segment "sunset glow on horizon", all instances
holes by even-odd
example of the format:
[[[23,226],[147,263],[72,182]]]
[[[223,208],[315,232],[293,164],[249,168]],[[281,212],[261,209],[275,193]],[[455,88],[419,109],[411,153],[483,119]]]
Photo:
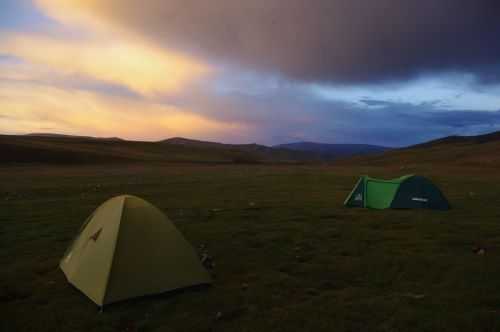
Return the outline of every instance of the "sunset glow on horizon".
[[[365,20],[359,21],[357,7],[341,6],[334,2],[320,1],[313,9],[300,0],[276,0],[273,8],[264,0],[236,3],[226,0],[201,3],[189,0],[147,1],[142,4],[129,0],[5,0],[0,15],[0,134],[42,132],[119,137],[137,140],[156,140],[175,136],[234,143],[278,144],[293,141],[316,141],[336,143],[373,143],[391,146],[401,146],[451,134],[478,134],[500,129],[500,65],[494,49],[487,53],[480,46],[490,45],[498,25],[485,19],[482,25],[453,7],[433,6],[441,28],[435,32],[433,22],[422,24],[426,6],[415,8],[414,26],[421,26],[421,35],[409,35],[398,1],[384,0],[388,25],[378,24],[375,5],[368,5]],[[471,40],[463,39],[461,48],[455,48],[455,37],[464,31],[470,34]],[[478,5],[474,12],[479,16],[489,10]],[[386,30],[392,26],[401,28],[390,35]],[[439,33],[440,46],[433,37]]]

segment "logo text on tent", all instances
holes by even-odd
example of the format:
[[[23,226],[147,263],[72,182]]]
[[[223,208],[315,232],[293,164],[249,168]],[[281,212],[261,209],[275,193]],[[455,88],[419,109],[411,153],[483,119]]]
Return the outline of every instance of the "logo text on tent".
[[[424,202],[428,202],[428,199],[424,198],[417,197],[413,197],[412,199],[413,201]]]
[[[97,241],[101,233],[102,229],[101,227],[95,234],[90,237],[90,239],[91,239],[95,242]]]

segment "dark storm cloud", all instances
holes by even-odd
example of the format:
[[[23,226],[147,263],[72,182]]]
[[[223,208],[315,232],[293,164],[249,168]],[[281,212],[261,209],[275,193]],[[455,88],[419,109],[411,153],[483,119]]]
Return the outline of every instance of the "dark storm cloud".
[[[315,128],[309,134],[314,135],[320,135],[317,139],[327,142],[350,143],[368,143],[396,147],[407,146],[450,135],[475,135],[500,130],[500,111],[462,110],[448,110],[438,108],[431,103],[425,103],[414,105],[403,103],[387,103],[385,107],[376,111],[360,107],[356,105],[340,104],[334,104],[324,105],[324,111],[318,118]],[[330,117],[326,117],[325,113],[334,109],[336,112],[330,112]]]
[[[493,112],[487,111],[471,111],[466,110],[462,111],[446,111],[430,113],[427,118],[427,121],[437,124],[442,124],[452,128],[470,128],[475,126],[496,128],[500,126],[500,111]]]
[[[361,99],[360,101],[365,104],[369,106],[373,106],[386,107],[391,105],[391,103],[387,101],[382,100],[368,99]]]
[[[301,84],[293,84],[287,81],[247,77],[241,72],[236,77],[222,87],[215,87],[211,90],[201,87],[167,99],[163,101],[181,108],[192,109],[205,116],[221,121],[248,124],[252,130],[251,137],[241,137],[240,142],[254,142],[271,145],[299,141],[313,141],[331,143],[366,143],[397,147],[410,145],[450,135],[469,135],[480,134],[500,129],[500,111],[490,111],[469,109],[459,110],[449,110],[445,104],[437,99],[419,103],[399,102],[365,98],[350,102],[338,100],[322,99],[302,88]]]
[[[417,74],[445,70],[455,70],[475,73],[486,82],[499,82],[500,46],[498,39],[500,32],[500,0],[379,0],[375,1],[357,0],[250,0],[246,1],[220,0],[201,1],[197,0],[157,0],[153,1],[109,0],[96,4],[81,4],[92,8],[95,13],[124,27],[150,37],[169,47],[180,48],[208,56],[215,60],[222,60],[265,71],[274,71],[297,80],[354,83],[405,79]]]
[[[500,111],[466,110],[448,110],[439,106],[439,101],[433,101],[416,104],[366,99],[362,101],[371,106],[376,105],[382,108],[373,111],[353,106],[349,111],[347,115],[352,125],[334,129],[335,134],[345,139],[358,140],[362,142],[377,142],[382,145],[395,146],[406,146],[450,135],[476,135],[500,130]],[[356,123],[366,123],[370,125],[360,127],[356,128]]]

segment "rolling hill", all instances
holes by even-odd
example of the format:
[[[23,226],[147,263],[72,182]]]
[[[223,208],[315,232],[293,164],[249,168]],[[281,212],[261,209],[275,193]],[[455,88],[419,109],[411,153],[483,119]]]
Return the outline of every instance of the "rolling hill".
[[[118,137],[99,137],[87,136],[69,135],[65,134],[47,133],[30,133],[23,136],[39,137],[66,138],[68,138],[87,139],[92,140],[97,140],[116,141],[122,141],[124,140]]]
[[[380,155],[352,157],[338,162],[342,164],[355,164],[377,166],[387,165],[403,167],[426,164],[436,166],[444,165],[449,166],[495,167],[500,167],[500,131],[487,134],[474,136],[450,136],[415,145],[409,147],[388,151]]]
[[[500,167],[500,131],[476,136],[450,136],[404,148],[392,149],[370,145],[346,144],[324,144],[305,142],[287,144],[271,147],[255,144],[224,144],[177,137],[155,142],[128,141],[117,138],[102,138],[48,134],[12,135],[0,135],[0,163],[45,163],[68,164],[92,163],[149,162],[225,163],[296,163],[334,161],[339,166],[353,164],[373,166],[409,167],[413,165],[430,165]]]
[[[363,144],[330,144],[310,142],[297,142],[286,144],[278,145],[275,147],[297,151],[301,151],[314,153],[320,158],[330,160],[338,159],[358,155],[379,154],[391,149],[391,148],[373,145]]]
[[[181,138],[177,138],[156,142],[128,141],[116,138],[102,138],[48,134],[32,134],[28,135],[0,135],[0,163],[28,163],[32,162],[68,164],[87,163],[106,163],[129,162],[189,162],[212,163],[293,163],[302,162],[313,159],[310,154],[282,149],[276,149],[255,144],[243,145],[233,145],[192,140]]]

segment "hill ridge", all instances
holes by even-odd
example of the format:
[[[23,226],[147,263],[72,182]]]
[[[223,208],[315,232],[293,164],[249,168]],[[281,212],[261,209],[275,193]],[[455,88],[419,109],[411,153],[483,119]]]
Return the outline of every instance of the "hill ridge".
[[[322,158],[331,160],[359,155],[376,154],[380,154],[393,148],[368,144],[363,144],[349,143],[345,144],[333,143],[321,143],[302,141],[304,142],[298,142],[283,144],[275,146],[296,151],[304,151],[314,153]]]
[[[396,166],[404,168],[414,165],[449,166],[497,167],[500,167],[500,131],[495,131],[485,134],[465,136],[457,135],[452,135],[406,147],[388,151],[380,155],[364,156],[353,157],[340,161],[343,165],[352,164],[358,164],[374,166]]]

